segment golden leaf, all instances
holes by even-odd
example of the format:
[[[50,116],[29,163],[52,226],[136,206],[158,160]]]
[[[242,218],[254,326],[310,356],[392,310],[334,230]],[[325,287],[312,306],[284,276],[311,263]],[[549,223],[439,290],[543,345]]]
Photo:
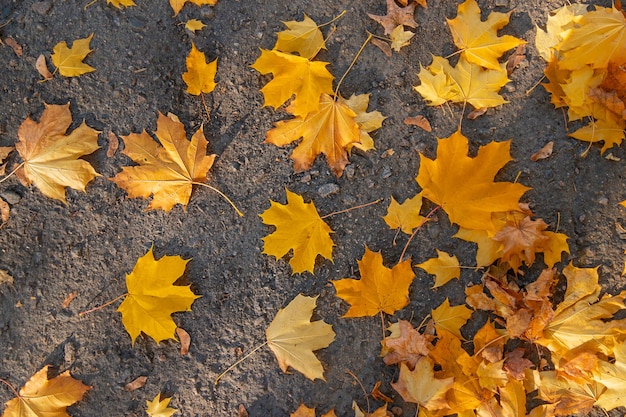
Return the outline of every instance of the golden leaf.
[[[431,343],[435,336],[418,333],[420,332],[413,328],[409,322],[404,320],[398,320],[398,322],[390,325],[387,330],[392,332],[391,336],[385,338],[382,342],[383,347],[381,355],[386,365],[401,363],[405,363],[411,370],[415,368],[415,365],[420,358],[428,355],[432,346]],[[393,334],[397,331],[397,334]]]
[[[170,408],[169,405],[171,398],[162,398],[161,392],[155,396],[155,398],[151,401],[146,401],[147,408],[146,411],[149,416],[154,417],[170,417],[179,410],[172,408]]]
[[[390,33],[391,45],[392,49],[396,51],[396,52],[400,52],[401,48],[410,44],[410,40],[416,33],[409,31],[405,31],[403,26],[399,25]]]
[[[201,21],[197,19],[189,19],[185,24],[185,28],[190,31],[195,32],[199,30],[203,30],[202,29],[207,26]]]
[[[120,9],[124,6],[124,7],[128,7],[135,6],[134,0],[107,0],[107,4],[111,4],[117,8]]]
[[[18,170],[18,174],[22,173],[26,180],[26,185],[35,184],[45,196],[66,202],[65,187],[69,187],[77,190],[84,191],[87,184],[99,175],[88,162],[77,158],[81,156],[90,154],[99,149],[97,142],[99,132],[87,126],[84,122],[77,128],[67,135],[64,135],[72,122],[72,117],[68,105],[46,105],[39,122],[35,122],[29,117],[22,123],[18,130],[19,141],[15,148],[24,160],[24,166]]]
[[[332,82],[334,78],[326,68],[327,62],[312,62],[306,58],[274,50],[262,50],[261,55],[251,67],[263,74],[272,74],[274,78],[265,85],[261,90],[264,96],[264,106],[271,106],[276,109],[282,105],[294,95],[295,95],[289,111],[296,116],[304,117],[313,112],[317,112],[320,108],[320,96],[325,93],[333,95]]]
[[[167,339],[175,339],[176,324],[171,317],[172,313],[180,311],[190,311],[192,303],[199,297],[190,290],[190,286],[183,286],[173,285],[183,274],[189,260],[184,260],[179,256],[164,256],[157,261],[154,257],[152,247],[145,255],[139,258],[132,272],[126,275],[126,282],[128,293],[123,301],[117,309],[122,315],[122,322],[130,336],[133,344],[141,332],[153,338],[157,343]]]
[[[312,322],[310,320],[316,304],[317,297],[307,297],[300,294],[283,309],[280,309],[266,330],[267,344],[274,353],[281,369],[285,374],[290,366],[312,380],[318,378],[324,380],[322,364],[312,352],[327,347],[336,338],[332,326],[320,320]]]
[[[265,141],[279,146],[284,146],[303,137],[302,141],[293,151],[291,157],[294,161],[294,169],[299,172],[309,169],[319,153],[326,155],[328,164],[337,177],[341,176],[345,167],[348,163],[348,154],[346,149],[349,145],[359,143],[361,132],[355,119],[357,115],[345,104],[334,100],[324,93],[321,98],[319,110],[308,114],[305,118],[299,117],[289,120],[276,122],[274,128],[268,132]]]
[[[156,142],[145,132],[123,136],[126,145],[123,153],[140,165],[129,167],[124,167],[121,172],[111,179],[119,186],[127,191],[129,197],[149,198],[150,194],[154,197],[146,209],[162,209],[169,212],[176,204],[187,205],[191,196],[193,183],[204,183],[208,172],[214,161],[215,155],[206,155],[206,150],[208,143],[204,136],[202,127],[194,134],[190,142],[186,138],[186,133],[183,125],[175,115],[165,116],[159,112],[155,134],[161,145]]]
[[[3,417],[33,417],[48,416],[52,417],[56,416],[60,417],[67,416],[66,408],[71,405],[81,400],[84,395],[91,387],[84,385],[81,381],[74,379],[68,370],[59,375],[51,379],[47,379],[48,371],[48,366],[45,367],[32,376],[28,382],[20,389],[18,397],[7,402]]]
[[[90,72],[95,71],[95,69],[89,65],[82,62],[92,50],[89,45],[90,42],[93,37],[93,33],[86,38],[75,40],[71,48],[68,48],[67,43],[64,41],[57,44],[53,49],[53,54],[50,56],[53,63],[57,68],[59,72],[62,76],[70,77],[77,76]]]
[[[286,205],[271,201],[270,208],[260,215],[264,224],[275,226],[276,231],[263,238],[264,244],[263,254],[274,256],[278,259],[286,255],[289,251],[293,250],[293,255],[290,264],[294,274],[307,271],[313,273],[316,258],[319,255],[332,261],[332,249],[334,244],[330,236],[333,232],[330,228],[320,217],[313,203],[305,203],[301,196],[286,190],[287,200]]]
[[[174,16],[178,15],[178,14],[186,3],[191,3],[199,6],[206,5],[215,5],[217,2],[217,0],[169,0],[171,6],[174,12]]]
[[[384,267],[381,252],[372,252],[366,246],[364,256],[358,263],[361,280],[346,278],[332,282],[336,290],[336,295],[352,305],[343,317],[355,317],[372,316],[384,312],[391,315],[409,303],[408,290],[415,276],[411,268],[410,258],[396,265],[391,269]]]
[[[187,86],[187,93],[194,95],[199,95],[202,93],[209,93],[214,90],[216,84],[214,80],[217,68],[217,59],[216,59],[207,64],[204,53],[198,50],[192,42],[192,48],[186,59],[187,72],[183,73],[182,77]]]
[[[310,408],[303,404],[305,403],[301,403],[297,410],[295,412],[291,413],[290,412],[290,417],[315,417],[315,408]]]
[[[459,262],[456,256],[452,256],[444,252],[437,249],[438,258],[432,258],[416,266],[423,269],[430,274],[435,275],[435,282],[432,288],[436,288],[445,284],[454,278],[459,279],[460,277],[460,269]]]
[[[367,112],[367,110],[369,103],[370,94],[363,94],[357,95],[353,94],[348,100],[339,97],[338,101],[348,106],[356,115],[354,118],[360,130],[360,141],[351,143],[347,146],[349,151],[354,147],[366,151],[370,150],[375,148],[373,138],[368,134],[382,127],[382,123],[387,118],[378,111]]]
[[[433,310],[431,314],[437,331],[444,330],[450,333],[462,341],[463,338],[460,332],[460,328],[465,325],[472,314],[472,311],[463,305],[451,306],[447,297],[442,304]]]
[[[387,213],[383,218],[386,224],[392,229],[396,229],[400,228],[404,233],[411,235],[414,229],[422,225],[427,219],[419,214],[422,204],[422,195],[420,193],[412,198],[407,198],[401,205],[392,197]]]
[[[310,18],[305,13],[302,21],[291,21],[283,22],[289,29],[277,33],[277,41],[274,49],[286,53],[296,52],[302,57],[308,59],[314,58],[321,49],[326,49],[324,37],[317,24]]]
[[[434,364],[430,358],[426,357],[422,357],[417,362],[414,370],[410,371],[406,364],[402,363],[400,366],[400,373],[397,382],[390,385],[400,394],[405,401],[416,403],[427,409],[435,411],[447,407],[448,403],[446,399],[446,394],[452,386],[455,378],[451,377],[440,379],[435,377],[433,368]]]
[[[511,12],[505,13],[491,12],[485,22],[481,21],[481,11],[475,0],[467,0],[459,5],[457,17],[453,19],[447,19],[455,44],[462,51],[462,55],[467,61],[492,70],[501,71],[502,67],[498,60],[505,52],[526,42],[509,35],[498,37],[497,32],[508,24]]]

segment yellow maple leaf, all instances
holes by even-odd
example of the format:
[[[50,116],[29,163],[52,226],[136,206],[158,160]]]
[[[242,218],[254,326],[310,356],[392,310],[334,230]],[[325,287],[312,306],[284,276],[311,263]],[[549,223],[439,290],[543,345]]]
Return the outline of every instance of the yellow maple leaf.
[[[273,49],[287,53],[296,52],[302,57],[309,59],[314,58],[321,49],[326,49],[324,37],[317,24],[310,18],[305,13],[302,21],[291,21],[283,22],[289,29],[277,33],[277,41]]]
[[[392,229],[396,229],[400,228],[403,232],[410,235],[416,227],[420,227],[427,219],[419,214],[422,206],[422,196],[420,192],[416,196],[406,199],[401,205],[392,197],[387,213],[383,218],[387,225]]]
[[[392,314],[409,304],[408,290],[415,276],[411,268],[410,258],[396,265],[391,270],[383,265],[383,259],[380,252],[372,252],[366,245],[364,257],[358,262],[361,280],[346,278],[332,282],[335,287],[337,296],[352,305],[342,317],[355,317],[372,316],[384,312],[388,314]]]
[[[68,47],[67,43],[63,41],[55,45],[51,57],[53,63],[62,76],[70,77],[77,76],[94,71],[96,70],[91,66],[82,62],[92,50],[89,45],[90,42],[93,37],[93,33],[86,38],[75,40],[71,48]]]
[[[307,407],[304,403],[301,403],[297,410],[289,415],[291,416],[289,417],[315,417],[315,408],[311,408]]]
[[[492,142],[480,148],[475,158],[471,158],[467,155],[469,147],[467,138],[458,131],[448,138],[438,140],[437,158],[433,161],[420,153],[420,166],[417,181],[423,189],[422,193],[424,197],[443,207],[452,222],[469,229],[486,230],[494,227],[491,216],[493,212],[519,210],[519,199],[529,188],[517,183],[501,182],[492,182],[495,175],[511,158],[509,153],[510,141],[502,142]]]
[[[497,32],[508,24],[511,12],[505,13],[491,12],[485,21],[481,21],[481,11],[475,0],[467,0],[459,5],[457,17],[453,19],[447,19],[455,44],[462,52],[462,56],[470,62],[492,70],[501,71],[502,67],[498,60],[505,52],[526,42],[509,35],[498,37]]]
[[[426,261],[415,266],[423,269],[429,273],[435,275],[435,281],[433,288],[439,287],[445,284],[454,278],[459,279],[460,277],[460,269],[459,262],[456,256],[452,256],[444,252],[437,249],[438,257],[429,259]]]
[[[431,312],[435,327],[437,331],[444,330],[450,333],[462,341],[463,339],[460,332],[460,328],[465,324],[472,314],[472,310],[468,309],[465,305],[461,305],[451,306],[447,297],[443,303]]]
[[[156,142],[145,132],[123,136],[126,145],[123,153],[140,165],[130,167],[126,167],[111,180],[126,191],[130,197],[148,198],[151,194],[154,197],[146,209],[162,209],[168,212],[178,203],[184,206],[188,204],[194,183],[204,183],[208,172],[214,161],[215,155],[206,155],[206,150],[208,143],[201,128],[192,136],[191,141],[187,140],[183,124],[173,115],[165,116],[159,112],[155,134],[161,145]]]
[[[553,57],[554,49],[563,39],[564,32],[577,21],[580,19],[579,16],[587,12],[587,5],[581,4],[569,4],[551,12],[547,19],[545,31],[536,26],[535,45],[539,55],[547,61],[550,61]]]
[[[111,4],[116,7],[120,9],[124,6],[124,7],[128,7],[135,6],[134,0],[107,0],[107,4]]]
[[[378,111],[367,112],[367,110],[369,103],[370,94],[361,94],[359,95],[353,94],[348,100],[341,97],[338,98],[338,102],[345,104],[357,115],[354,118],[360,130],[360,137],[359,142],[349,143],[348,148],[349,152],[354,147],[366,151],[370,150],[375,148],[373,138],[368,134],[382,127],[382,123],[387,118]]]
[[[433,56],[433,62],[426,68],[420,67],[419,77],[421,84],[413,88],[422,95],[429,105],[434,106],[440,105],[448,101],[455,103],[468,103],[477,109],[497,106],[508,102],[497,93],[509,80],[505,71],[506,64],[500,64],[501,70],[483,69],[479,65],[472,63],[461,57],[457,63],[456,67],[452,67],[447,59],[437,56]]]
[[[190,286],[173,285],[183,274],[189,260],[185,260],[178,256],[164,256],[157,261],[154,257],[152,246],[146,254],[139,258],[132,272],[126,275],[126,283],[128,292],[124,300],[116,310],[122,314],[122,322],[130,336],[133,344],[141,332],[153,338],[158,344],[162,341],[168,339],[175,339],[176,324],[171,317],[172,313],[180,311],[190,311],[192,303],[199,297],[190,290]]]
[[[621,11],[614,7],[608,8],[596,6],[596,10],[584,14],[577,22],[576,26],[563,35],[563,41],[556,46],[562,57],[558,65],[563,69],[573,70],[589,64],[593,68],[607,68],[610,61],[624,62],[626,58],[626,17]]]
[[[611,410],[618,407],[626,407],[626,344],[623,342],[613,348],[612,353],[614,361],[601,360],[597,370],[594,374],[594,380],[607,388],[599,397],[594,405],[602,408],[607,411]]]
[[[477,244],[476,261],[476,266],[481,267],[488,266],[495,262],[501,255],[501,244],[495,241],[490,237],[490,233],[486,230],[481,230],[469,229],[462,227],[460,227],[457,233],[453,237],[476,243]]]
[[[574,132],[567,134],[570,136],[580,140],[592,143],[604,141],[601,151],[602,154],[608,149],[615,145],[620,146],[625,136],[624,129],[625,125],[624,122],[616,122],[603,120],[591,121],[588,125],[587,125],[580,128]]]
[[[174,12],[174,16],[178,15],[178,14],[186,3],[191,3],[199,6],[206,5],[215,5],[217,2],[217,0],[169,0],[171,6]]]
[[[402,47],[409,45],[411,40],[416,33],[409,31],[405,31],[403,25],[399,25],[390,33],[391,44],[391,48],[397,52],[399,52]]]
[[[65,105],[46,105],[41,117],[38,123],[29,118],[22,123],[18,130],[19,141],[16,145],[16,149],[24,161],[24,166],[20,170],[26,180],[26,185],[35,184],[45,196],[66,202],[65,187],[69,187],[77,190],[84,191],[87,184],[99,175],[88,162],[77,158],[93,153],[99,148],[97,141],[99,132],[87,126],[84,122],[69,134],[65,135],[72,121],[69,103]]]
[[[398,381],[390,385],[399,393],[406,402],[411,402],[416,403],[420,406],[434,411],[449,407],[446,398],[446,394],[452,386],[454,382],[454,377],[442,378],[436,378],[434,372],[434,364],[432,359],[424,356],[419,359],[415,365],[415,369],[411,371],[405,363],[400,364],[400,371]]]
[[[3,417],[28,417],[51,416],[68,416],[65,408],[81,400],[84,395],[91,387],[83,384],[81,381],[74,379],[68,370],[59,375],[51,379],[47,379],[48,371],[48,365],[33,375],[30,379],[19,391],[19,396],[7,402]]]
[[[162,398],[161,392],[155,396],[155,398],[151,401],[146,401],[147,408],[146,411],[149,416],[154,417],[170,417],[179,410],[172,408],[170,408],[169,405],[171,398]]]
[[[202,29],[207,26],[201,21],[197,19],[189,19],[185,24],[185,28],[190,31],[195,32],[199,30],[203,30]]]
[[[279,363],[281,370],[286,373],[289,367],[298,371],[311,380],[318,378],[324,380],[322,365],[313,352],[320,349],[328,347],[335,337],[332,326],[321,320],[311,322],[311,317],[316,304],[317,297],[308,297],[298,294],[284,309],[280,309],[266,330],[267,344],[274,353]]]
[[[271,106],[276,109],[282,105],[294,95],[295,95],[290,107],[290,112],[296,116],[304,117],[310,113],[320,110],[320,96],[325,93],[333,95],[332,82],[334,78],[326,68],[327,62],[318,61],[312,62],[306,58],[274,50],[267,50],[261,49],[261,55],[251,67],[263,74],[272,74],[274,78],[265,85],[261,90],[264,96],[264,106]]]
[[[271,201],[270,208],[263,212],[260,216],[264,224],[275,226],[277,230],[262,239],[264,243],[263,253],[280,259],[293,249],[293,256],[289,262],[294,273],[302,273],[306,271],[313,273],[316,258],[319,255],[332,261],[332,249],[334,244],[330,236],[333,231],[320,217],[313,203],[305,203],[301,196],[286,190],[287,200],[286,205]]]
[[[216,84],[214,80],[217,68],[217,59],[207,63],[204,53],[198,50],[192,42],[192,48],[186,59],[187,72],[183,73],[182,77],[187,86],[187,93],[194,95],[199,95],[202,93],[209,93],[214,90]]]
[[[284,146],[303,137],[302,141],[293,151],[291,157],[294,161],[294,169],[299,172],[309,169],[318,155],[324,154],[330,167],[336,176],[341,176],[345,167],[348,163],[347,147],[360,141],[361,132],[355,119],[356,115],[347,105],[337,101],[327,94],[322,94],[319,110],[308,114],[304,117],[298,117],[289,120],[276,122],[274,128],[268,132],[265,141],[280,146]]]

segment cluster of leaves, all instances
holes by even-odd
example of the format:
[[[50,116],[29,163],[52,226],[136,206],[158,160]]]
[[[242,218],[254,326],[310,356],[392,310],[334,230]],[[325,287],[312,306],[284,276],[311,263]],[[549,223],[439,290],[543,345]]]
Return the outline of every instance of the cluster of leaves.
[[[294,169],[299,172],[309,169],[319,154],[324,154],[329,165],[334,174],[339,177],[348,163],[348,154],[353,147],[366,151],[374,148],[374,143],[369,133],[381,127],[384,118],[379,111],[367,112],[369,101],[369,94],[355,95],[346,100],[339,95],[338,88],[334,91],[332,85],[334,77],[327,68],[328,62],[313,60],[320,50],[325,48],[324,36],[316,23],[306,15],[301,22],[293,21],[285,23],[288,29],[278,33],[278,39],[273,49],[269,50],[261,49],[261,56],[251,66],[262,74],[272,74],[273,78],[261,89],[264,97],[264,105],[279,108],[293,97],[289,105],[285,110],[295,118],[275,123],[275,127],[267,133],[266,142],[282,147],[303,138],[290,157],[294,160]]]
[[[587,120],[587,124],[569,135],[575,138],[592,143],[603,141],[602,152],[622,142],[626,125],[626,13],[618,5],[608,8],[596,6],[594,11],[587,11],[587,6],[580,4],[567,5],[555,11],[547,20],[546,31],[537,28],[536,44],[538,52],[548,63],[544,74],[550,82],[543,85],[552,95],[552,103],[557,107],[566,107],[569,120]]]

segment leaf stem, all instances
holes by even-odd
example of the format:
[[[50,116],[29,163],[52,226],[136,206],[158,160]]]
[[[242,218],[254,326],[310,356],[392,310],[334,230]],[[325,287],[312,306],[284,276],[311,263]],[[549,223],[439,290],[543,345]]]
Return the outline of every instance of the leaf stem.
[[[368,32],[368,36],[367,38],[362,45],[349,66],[339,81],[336,88],[334,93],[335,99],[337,99],[340,86],[345,78],[356,62],[356,61],[364,49],[368,42],[372,39],[373,35],[372,34]]]
[[[241,212],[230,198],[229,198],[222,192],[216,188],[204,183],[196,182],[191,182],[191,184],[195,185],[199,185],[208,188],[217,193],[229,203],[240,217],[243,217],[243,212]]]
[[[320,217],[322,219],[324,219],[331,216],[348,212],[352,210],[363,208],[372,205],[376,204],[384,200],[382,199],[377,199],[377,200],[357,206],[351,207],[350,208],[330,213]]]
[[[114,303],[120,299],[125,297],[129,295],[129,293],[125,293],[101,305],[85,311],[79,312],[78,316],[83,316],[90,313],[101,309],[110,305]]]
[[[14,170],[4,177],[5,178],[0,179],[0,183],[4,182],[4,181],[10,177],[18,170],[23,166],[24,166],[25,162],[23,162],[19,164]]]
[[[385,341],[386,339],[385,323],[383,311],[382,310],[378,313],[380,313],[381,320],[382,330],[383,339],[381,340]]]
[[[89,7],[97,2],[97,0],[92,0],[92,1],[85,5],[83,10],[85,10]]]
[[[20,394],[18,392],[13,386],[12,384],[11,384],[7,381],[3,379],[0,379],[0,382],[4,384],[14,393],[17,398],[21,398]]]
[[[367,391],[358,377],[352,372],[349,369],[345,371],[356,380],[357,384],[358,383],[362,390],[364,394],[367,404],[367,415],[370,415],[370,408],[369,395]]]
[[[233,369],[240,363],[247,359],[250,356],[263,347],[268,344],[268,341],[265,341],[265,342],[259,345],[252,350],[234,363],[232,365],[219,375],[217,377],[214,382],[214,386],[217,386],[218,383],[221,378],[227,373]]]
[[[413,232],[405,245],[405,246],[402,252],[399,260],[398,263],[402,262],[402,260],[410,243],[416,234],[421,228],[432,216],[435,212],[441,208],[440,204],[430,211],[424,219],[417,227]]]
[[[382,36],[374,34],[368,31],[366,32],[374,38],[382,40],[389,42],[393,41],[389,38]]]
[[[200,94],[205,111],[206,112],[208,121],[210,121],[211,120],[210,113],[208,109],[204,95],[205,94],[201,92]]]
[[[318,25],[318,28],[320,28],[328,25],[336,21],[342,17],[346,14],[346,10],[343,10],[341,13],[328,22]]]

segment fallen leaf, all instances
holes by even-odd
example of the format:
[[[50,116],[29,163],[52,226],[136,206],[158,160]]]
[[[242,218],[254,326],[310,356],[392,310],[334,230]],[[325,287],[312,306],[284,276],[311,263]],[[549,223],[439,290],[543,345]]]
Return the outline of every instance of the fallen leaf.
[[[387,14],[383,16],[380,16],[367,13],[369,17],[383,26],[385,35],[388,35],[392,33],[394,29],[401,25],[407,26],[412,28],[416,28],[417,24],[414,19],[415,4],[412,3],[407,6],[402,8],[397,5],[394,0],[386,0],[387,10]]]
[[[13,147],[0,147],[0,163],[4,161],[7,157],[15,148]]]
[[[550,157],[552,155],[554,142],[550,141],[543,147],[538,151],[531,155],[530,160],[534,162]]]
[[[50,80],[53,78],[53,74],[48,69],[45,56],[42,53],[37,59],[35,65],[35,67],[39,73],[44,79],[45,80]]]
[[[95,71],[95,68],[82,62],[92,50],[89,45],[93,37],[93,33],[86,38],[75,40],[71,48],[68,47],[67,43],[63,41],[55,45],[51,58],[52,62],[57,68],[60,74],[67,77],[79,76],[83,74]]]
[[[217,0],[169,0],[171,6],[174,12],[174,16],[178,15],[178,14],[186,3],[191,3],[199,6],[206,5],[215,5],[217,2]]]
[[[378,111],[367,112],[369,104],[370,94],[362,94],[358,95],[354,94],[348,99],[338,98],[338,102],[347,105],[356,115],[354,119],[360,131],[359,142],[355,142],[348,144],[347,148],[349,152],[355,147],[363,151],[368,151],[375,148],[373,138],[368,134],[382,127],[382,123],[387,118]]]
[[[439,330],[442,329],[450,333],[460,340],[464,340],[460,332],[460,328],[465,325],[472,314],[472,311],[463,305],[451,306],[447,297],[442,304],[432,311],[431,315],[435,326],[439,334]]]
[[[387,406],[387,404],[385,404],[379,408],[377,409],[372,413],[366,413],[361,410],[355,401],[353,401],[352,408],[353,409],[355,414],[353,415],[356,417],[388,417]]]
[[[67,309],[72,301],[78,296],[78,291],[73,291],[65,298],[61,305],[63,307],[61,308]]]
[[[116,134],[111,131],[108,134],[108,145],[106,155],[109,158],[113,157],[117,151],[117,150],[119,146],[119,140]]]
[[[298,294],[284,309],[280,309],[266,330],[267,344],[274,353],[279,363],[281,370],[286,373],[289,367],[301,372],[304,376],[312,380],[318,378],[324,380],[322,363],[315,357],[313,351],[328,347],[335,337],[332,326],[320,320],[311,322],[312,313],[316,305],[317,297],[308,297]]]
[[[0,198],[0,220],[1,218],[0,228],[2,228],[8,221],[10,217],[10,207],[8,203],[3,199]]]
[[[315,417],[315,408],[310,408],[301,403],[297,410],[295,412],[291,413],[290,412],[290,417]]]
[[[295,95],[289,109],[292,114],[304,118],[310,113],[320,110],[320,97],[324,94],[333,94],[332,83],[334,78],[326,67],[327,62],[318,61],[314,62],[302,57],[274,50],[267,50],[261,49],[261,55],[251,66],[262,74],[272,74],[274,78],[261,89],[264,97],[264,106],[271,106],[277,109]]]
[[[120,9],[123,7],[128,7],[135,6],[134,0],[107,0],[107,4],[111,4],[117,8]]]
[[[11,38],[5,38],[4,41],[14,52],[18,57],[22,57],[23,53],[23,49],[21,45],[18,42]]]
[[[321,49],[326,49],[324,37],[317,24],[310,18],[305,13],[302,21],[291,21],[283,22],[288,29],[277,33],[277,41],[273,49],[286,53],[297,52],[302,58],[311,59],[315,57]]]
[[[198,50],[192,42],[192,47],[190,52],[186,59],[187,72],[182,74],[183,81],[187,84],[187,93],[194,95],[199,95],[202,93],[209,93],[214,90],[216,84],[214,80],[217,68],[217,59],[207,63],[204,53]]]
[[[447,19],[455,44],[461,51],[462,55],[467,61],[492,70],[503,71],[502,65],[497,61],[505,52],[526,42],[509,35],[498,37],[497,32],[508,24],[511,12],[506,13],[492,12],[488,15],[486,22],[481,20],[481,11],[475,0],[467,0],[458,6],[457,16],[453,19]]]
[[[402,203],[400,204],[392,197],[387,213],[383,218],[386,224],[392,229],[400,229],[405,233],[411,235],[414,229],[422,225],[427,219],[419,214],[422,206],[422,196],[420,192],[416,196],[407,199]]]
[[[46,105],[38,123],[28,118],[21,124],[18,130],[19,141],[16,145],[16,149],[24,161],[24,166],[17,171],[26,178],[26,185],[34,183],[41,192],[48,197],[58,199],[66,204],[65,187],[69,187],[77,190],[84,191],[87,184],[99,175],[88,162],[77,158],[93,153],[99,148],[97,141],[99,132],[87,126],[84,122],[67,136],[65,134],[72,122],[72,116],[68,105]]]
[[[176,329],[176,333],[179,339],[181,344],[180,353],[182,355],[186,355],[189,351],[190,344],[191,342],[191,338],[188,332],[182,328],[178,327]]]
[[[319,110],[307,114],[306,118],[298,117],[289,120],[276,122],[274,128],[267,133],[265,142],[280,146],[284,146],[298,140],[303,139],[293,151],[291,157],[294,161],[294,168],[297,173],[309,169],[318,155],[325,154],[328,164],[336,176],[340,177],[348,161],[347,146],[360,142],[361,132],[356,121],[356,113],[345,104],[335,100],[327,94],[322,94]]]
[[[302,273],[306,271],[313,273],[316,259],[318,255],[332,261],[332,249],[334,244],[330,236],[333,232],[330,228],[320,217],[313,203],[305,203],[301,196],[286,190],[287,200],[286,205],[271,201],[270,208],[263,212],[260,216],[264,224],[275,226],[277,230],[263,238],[264,246],[263,253],[280,259],[293,249],[293,255],[289,263],[292,268],[293,273]]]
[[[475,109],[469,113],[468,112],[467,119],[472,120],[474,120],[483,115],[488,111],[488,108],[486,107],[481,107],[483,108],[479,108]]]
[[[563,40],[563,36],[567,28],[578,20],[580,15],[587,13],[587,5],[581,4],[569,4],[551,12],[547,19],[546,26],[546,31],[538,27],[536,29],[535,45],[537,50],[542,58],[547,61],[551,60],[553,56],[552,49]]]
[[[337,296],[350,304],[350,308],[342,317],[359,317],[376,315],[382,312],[392,314],[406,306],[409,302],[408,292],[415,275],[412,270],[410,258],[396,265],[391,270],[383,265],[383,259],[380,252],[371,252],[366,245],[364,257],[358,262],[361,280],[346,278],[332,282],[335,287]]]
[[[409,369],[414,369],[415,365],[420,358],[429,354],[433,337],[432,335],[428,335],[422,334],[411,326],[410,322],[403,320],[398,320],[397,325],[400,334],[384,338],[382,342],[383,348],[383,361],[388,365],[400,363],[406,363]]]
[[[91,387],[83,384],[81,381],[74,379],[68,370],[59,375],[51,379],[47,379],[48,371],[48,366],[45,367],[32,376],[28,382],[19,390],[19,396],[7,402],[3,417],[24,417],[47,416],[68,416],[66,408],[82,399],[84,395]]]
[[[405,363],[400,364],[400,373],[397,382],[392,383],[392,387],[399,393],[406,402],[416,403],[420,406],[433,411],[448,407],[448,403],[446,399],[446,394],[450,389],[454,382],[454,378],[450,377],[441,379],[435,377],[433,368],[434,364],[429,357],[424,356],[419,359],[416,364],[414,370],[410,370]]]
[[[179,411],[173,408],[170,408],[169,405],[171,398],[163,398],[161,393],[158,393],[152,401],[146,401],[147,408],[146,411],[149,416],[154,417],[169,417]]]
[[[202,29],[207,26],[201,21],[197,19],[189,19],[185,24],[185,28],[190,31],[195,32],[199,30],[203,30]]]
[[[520,220],[509,221],[493,236],[493,240],[502,243],[502,255],[501,257],[503,261],[509,261],[512,256],[521,256],[527,265],[533,265],[536,252],[540,252],[549,238],[543,234],[548,225],[541,219],[533,220],[528,216],[526,216]]]
[[[132,381],[126,384],[125,386],[125,390],[129,392],[131,392],[141,388],[144,387],[147,381],[147,376],[139,376]]]
[[[433,161],[420,153],[420,167],[416,180],[422,188],[422,196],[435,203],[441,205],[448,215],[451,221],[466,229],[486,230],[495,228],[492,221],[492,213],[518,210],[520,197],[529,189],[519,183],[501,182],[493,182],[493,178],[502,167],[512,159],[509,153],[510,142],[492,142],[480,148],[475,159],[467,156],[469,150],[468,139],[458,131],[448,138],[438,140],[437,158]]]
[[[391,47],[388,43],[380,39],[374,38],[371,41],[372,45],[373,44],[381,50],[387,57],[391,57],[392,56],[392,52]]]
[[[416,33],[409,31],[405,31],[403,25],[399,25],[390,33],[391,44],[391,48],[397,52],[399,52],[402,47],[409,45],[410,41]]]
[[[437,249],[438,258],[432,258],[416,266],[423,269],[430,274],[435,275],[435,281],[433,288],[439,287],[445,284],[451,280],[460,278],[460,269],[459,262],[456,256],[452,256],[444,252]]]
[[[177,326],[171,316],[172,313],[180,311],[190,311],[192,303],[199,297],[190,290],[190,286],[183,286],[173,285],[183,274],[189,260],[184,260],[178,256],[164,256],[157,261],[154,257],[152,247],[145,255],[139,258],[132,272],[126,275],[126,282],[128,294],[117,310],[122,314],[122,321],[132,340],[133,346],[136,339],[142,331],[155,340],[157,344],[165,339],[175,339],[174,334]]]
[[[13,285],[14,281],[13,277],[10,275],[8,271],[0,269],[0,285],[5,284]]]
[[[249,417],[249,415],[244,405],[245,404],[239,404],[238,411],[238,417]]]
[[[511,74],[517,67],[520,63],[526,59],[526,44],[521,44],[516,47],[515,51],[511,54],[507,60],[506,67],[507,75],[511,75]]]
[[[383,401],[386,403],[390,403],[394,402],[394,400],[385,394],[380,391],[381,381],[377,381],[375,385],[370,394],[373,398],[379,401]]]
[[[186,138],[186,133],[183,125],[176,116],[172,115],[165,116],[159,112],[155,134],[161,145],[153,140],[145,131],[139,134],[131,134],[127,136],[122,136],[125,142],[123,153],[133,160],[138,166],[125,167],[115,177],[109,178],[120,187],[127,191],[129,197],[149,198],[150,194],[154,197],[146,209],[162,209],[169,212],[177,203],[186,207],[190,199],[194,183],[204,183],[207,178],[207,174],[215,159],[215,155],[205,155],[208,143],[204,135],[202,126],[192,137],[190,142]]]
[[[430,123],[428,119],[425,117],[421,115],[415,115],[417,116],[408,117],[404,119],[404,123],[407,125],[412,125],[417,126],[424,130],[428,132],[432,132],[432,128]]]

